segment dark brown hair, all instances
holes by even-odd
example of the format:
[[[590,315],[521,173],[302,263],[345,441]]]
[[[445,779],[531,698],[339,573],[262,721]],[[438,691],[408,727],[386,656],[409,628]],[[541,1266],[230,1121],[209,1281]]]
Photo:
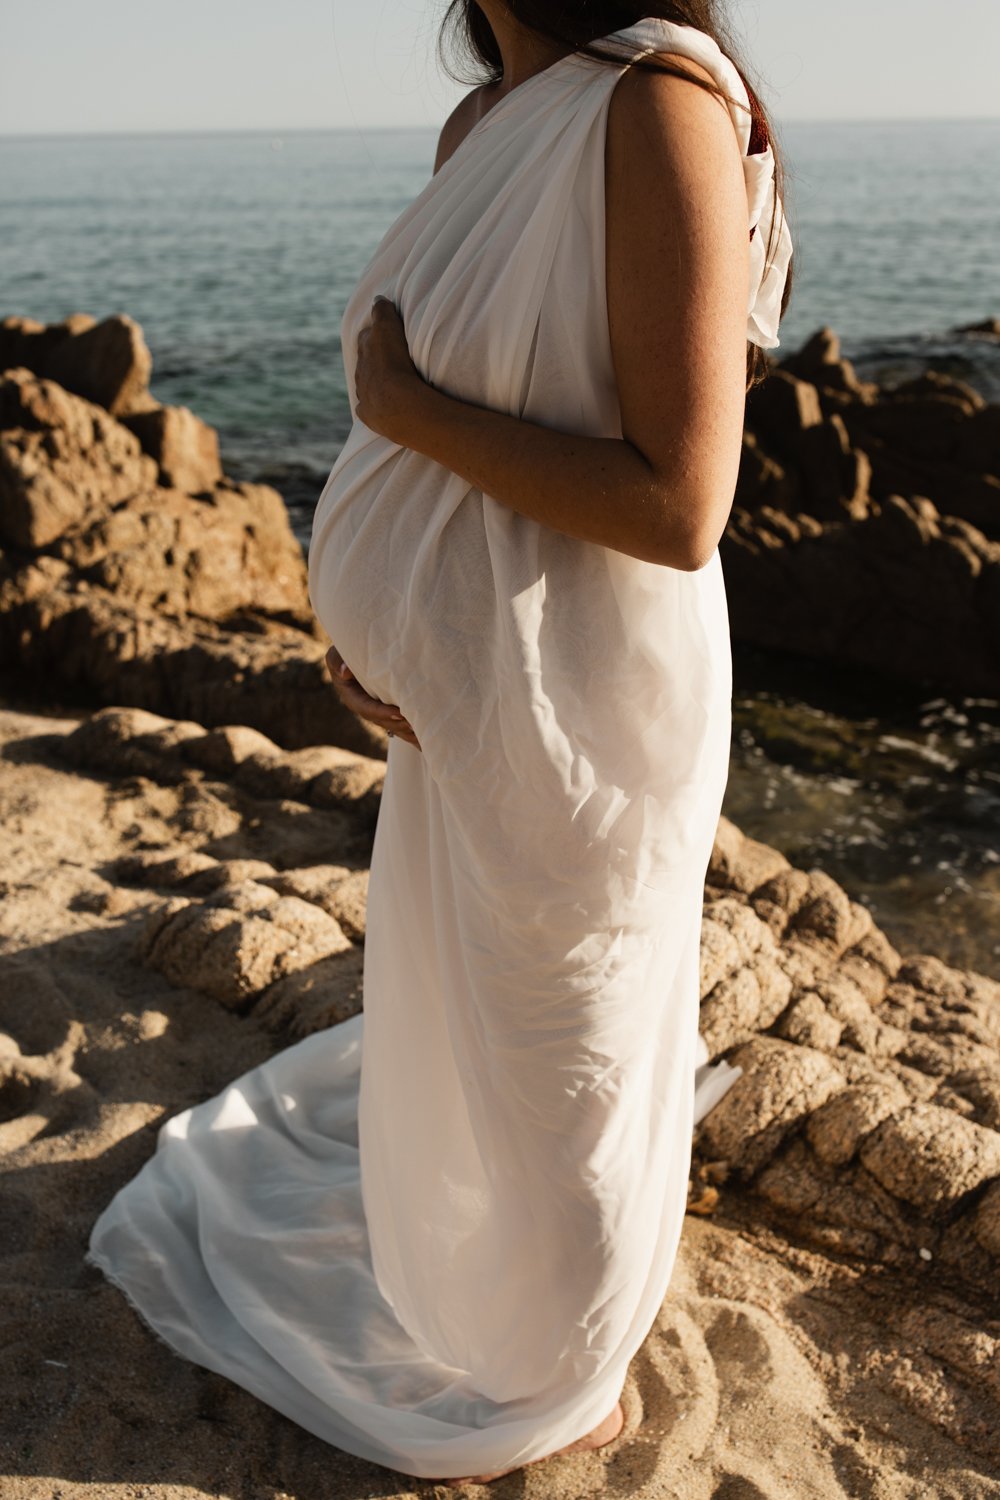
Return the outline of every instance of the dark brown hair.
[[[678,0],[674,3],[631,3],[627,0],[506,0],[507,8],[519,23],[549,40],[602,61],[622,64],[623,53],[596,41],[650,16],[697,28],[713,38],[733,64],[746,87],[751,107],[750,155],[771,146],[775,160],[774,193],[783,197],[784,169],[773,128],[714,0]],[[472,83],[498,82],[503,76],[502,55],[489,21],[475,0],[450,0],[439,34],[438,47],[444,67],[456,81]],[[726,97],[718,86],[661,57],[643,57],[634,64],[683,77],[718,96]],[[760,347],[748,341],[747,352],[747,389],[765,376],[769,362]],[[783,317],[791,294],[793,274],[790,263],[782,297],[780,313]],[[780,223],[775,215],[766,254],[772,256]],[[457,51],[461,70],[456,69],[448,53]]]

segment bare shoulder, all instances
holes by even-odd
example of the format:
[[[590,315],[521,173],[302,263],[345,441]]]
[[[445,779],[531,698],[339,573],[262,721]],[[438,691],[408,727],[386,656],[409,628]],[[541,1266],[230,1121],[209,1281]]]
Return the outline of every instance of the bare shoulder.
[[[716,157],[719,152],[737,160],[741,150],[725,98],[677,76],[651,68],[635,67],[628,69],[614,89],[609,110],[607,146],[610,168],[634,169],[645,160],[654,171],[665,159],[689,160],[703,152]],[[717,82],[707,68],[684,55],[665,53],[657,55],[710,84]],[[646,144],[648,151],[636,150],[637,142]]]
[[[472,90],[461,99],[442,126],[433,171],[437,172],[460,145],[466,136],[486,111],[489,85],[480,85]]]
[[[638,65],[629,67],[615,90],[615,99],[624,101],[626,108],[639,109],[648,108],[651,101],[686,100],[693,102],[698,98],[717,98],[701,88],[688,86],[687,80],[657,68]],[[653,54],[653,58],[675,65],[687,73],[717,87],[716,81],[709,69],[686,55],[666,52]]]

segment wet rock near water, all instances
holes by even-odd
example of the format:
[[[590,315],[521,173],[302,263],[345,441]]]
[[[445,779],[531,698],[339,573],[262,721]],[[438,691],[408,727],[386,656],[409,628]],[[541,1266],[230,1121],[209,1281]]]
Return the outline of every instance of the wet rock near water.
[[[992,317],[973,323],[959,326],[954,332],[964,334],[985,335],[995,338],[1000,338],[1000,318]]]
[[[723,816],[706,878],[701,950],[701,1031],[712,1059],[740,1065],[743,1074],[697,1127],[693,1179],[717,1179],[796,1239],[831,1253],[946,1273],[992,1296],[1000,1266],[1000,984],[980,974],[955,970],[931,955],[900,955],[861,904],[821,870],[796,868],[778,851],[745,836]],[[367,872],[385,762],[325,747],[286,752],[246,726],[205,727],[128,708],[96,712],[58,742],[58,756],[83,774],[108,778],[108,799],[156,803],[172,787],[175,795],[156,838],[137,834],[135,847],[106,871],[105,912],[126,912],[137,921],[134,959],[240,1015],[252,1016],[287,1040],[345,1019],[361,1008]]]
[[[340,707],[324,663],[327,640],[309,605],[305,560],[279,493],[265,485],[231,481],[222,472],[217,434],[186,408],[160,406],[147,392],[151,361],[138,326],[125,317],[99,323],[82,315],[50,327],[10,318],[0,325],[0,595],[0,660],[6,678],[21,691],[80,705],[129,704],[213,724],[236,722],[258,728],[289,749],[330,742],[384,756],[385,736]]]
[[[859,379],[831,329],[821,329],[800,350],[771,365],[766,379],[749,394],[741,471],[732,516],[720,546],[734,637],[756,645],[854,664],[917,682],[931,682],[959,691],[994,694],[1000,691],[1000,410],[963,382],[932,371],[889,388]]]
[[[900,956],[863,907],[821,870],[798,870],[777,852],[747,837],[722,817],[707,877],[702,943],[701,1028],[712,1056],[742,1067],[743,1075],[703,1121],[696,1136],[696,1160],[725,1162],[733,1180],[767,1203],[779,1222],[827,1250],[906,1265],[934,1264],[985,1290],[995,1287],[1000,1251],[1000,984],[984,975],[952,969],[931,955]]]

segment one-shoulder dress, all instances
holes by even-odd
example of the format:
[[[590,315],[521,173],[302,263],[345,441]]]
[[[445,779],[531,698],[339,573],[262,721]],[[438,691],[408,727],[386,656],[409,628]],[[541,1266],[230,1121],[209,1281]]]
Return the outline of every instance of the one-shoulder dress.
[[[651,564],[550,529],[509,509],[426,457],[391,443],[357,420],[317,502],[308,561],[312,608],[364,688],[403,711],[422,747],[391,739],[370,867],[362,1014],[289,1047],[160,1127],[155,1153],[100,1215],[87,1253],[174,1351],[233,1380],[332,1445],[414,1476],[460,1475],[520,1465],[577,1440],[610,1412],[668,1290],[685,1212],[693,1128],[739,1071],[709,1061],[699,1034],[699,945],[704,882],[727,779],[731,726],[731,644],[720,554],[694,573]],[[342,317],[343,358],[353,410],[355,340],[379,292],[397,303],[417,369],[451,395],[572,433],[621,437],[605,288],[605,135],[609,99],[631,56],[664,50],[700,61],[726,90],[745,165],[751,250],[747,337],[773,348],[790,242],[774,186],[771,150],[751,154],[747,92],[734,66],[705,33],[654,18],[613,34],[621,66],[570,54],[512,90],[484,116],[383,237]]]

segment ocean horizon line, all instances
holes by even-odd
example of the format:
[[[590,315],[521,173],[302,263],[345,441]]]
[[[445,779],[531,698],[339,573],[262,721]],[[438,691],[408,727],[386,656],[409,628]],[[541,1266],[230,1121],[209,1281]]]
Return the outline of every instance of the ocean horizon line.
[[[444,123],[439,124],[276,126],[262,126],[155,128],[83,131],[0,131],[0,144],[36,141],[118,140],[143,138],[225,136],[257,136],[271,139],[305,135],[419,134],[438,133]],[[778,126],[894,126],[924,125],[945,126],[1000,125],[1000,115],[988,116],[864,116],[852,117],[830,116],[776,116]]]

